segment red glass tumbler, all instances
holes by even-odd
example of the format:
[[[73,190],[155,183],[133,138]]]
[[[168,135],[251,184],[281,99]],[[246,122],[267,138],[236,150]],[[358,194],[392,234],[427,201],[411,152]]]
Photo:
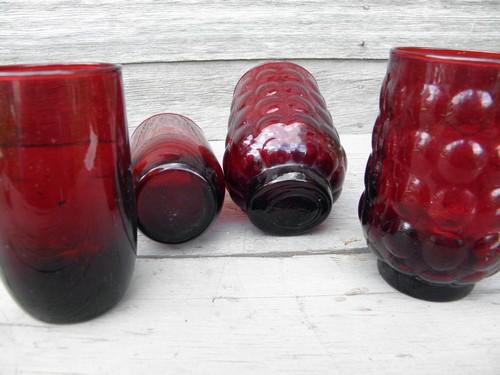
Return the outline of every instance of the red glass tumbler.
[[[414,297],[436,301],[447,301],[462,298],[472,290],[474,283],[497,272],[500,267],[500,54],[495,53],[417,48],[396,48],[391,51],[389,66],[381,91],[379,116],[375,124],[372,142],[373,150],[366,167],[365,190],[360,200],[359,213],[368,245],[379,258],[379,270],[384,279],[395,288]]]
[[[301,66],[288,62],[270,62],[255,67],[244,74],[235,88],[229,122],[224,163],[227,186],[232,198],[248,215],[251,221],[262,230],[275,234],[284,235],[300,234],[318,225],[329,215],[332,205],[340,195],[346,168],[346,157],[324,100],[312,75]]]
[[[142,122],[132,135],[132,162],[136,188],[136,194],[139,229],[149,237],[160,242],[169,243],[180,243],[196,237],[208,227],[222,207],[225,191],[225,186],[223,172],[200,128],[191,120],[181,115],[168,113],[153,116]]]
[[[90,319],[109,309],[119,301],[127,288],[134,268],[136,248],[135,212],[129,148],[123,100],[120,67],[109,64],[74,64],[76,65],[0,66],[0,266],[5,285],[19,305],[34,317],[47,322],[66,323]]]

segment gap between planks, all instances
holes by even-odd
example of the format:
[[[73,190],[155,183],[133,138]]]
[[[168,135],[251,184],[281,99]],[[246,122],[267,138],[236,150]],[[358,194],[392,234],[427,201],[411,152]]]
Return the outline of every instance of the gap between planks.
[[[231,58],[209,59],[172,60],[164,59],[166,60],[136,61],[131,61],[120,63],[117,65],[126,66],[148,65],[161,64],[166,64],[171,65],[175,64],[194,63],[192,64],[203,63],[256,63],[256,64],[268,61],[286,61],[293,62],[298,60],[315,62],[320,61],[349,62],[387,62],[389,58],[385,57],[376,58],[366,57],[355,58],[343,57],[310,57],[304,58],[282,57],[278,57],[265,58]],[[390,49],[387,54],[389,55]]]
[[[339,249],[315,250],[293,251],[275,251],[260,253],[245,253],[223,254],[215,254],[211,255],[199,254],[190,255],[174,254],[156,255],[158,254],[148,255],[138,255],[138,259],[185,259],[198,258],[282,258],[299,256],[322,255],[357,255],[370,253],[370,250],[366,247],[359,247],[361,248]]]

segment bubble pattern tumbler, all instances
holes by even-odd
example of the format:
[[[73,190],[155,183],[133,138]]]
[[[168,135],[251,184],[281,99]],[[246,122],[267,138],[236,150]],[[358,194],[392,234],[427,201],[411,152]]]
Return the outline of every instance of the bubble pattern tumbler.
[[[481,52],[412,48],[397,48],[391,51],[390,62],[380,95],[380,113],[375,124],[372,141],[373,150],[366,167],[365,190],[360,200],[359,214],[369,247],[379,257],[379,271],[391,285],[403,292],[419,298],[440,301],[459,299],[469,293],[476,282],[497,272],[500,265],[500,54]]]
[[[244,74],[235,88],[229,122],[224,164],[227,186],[232,198],[248,215],[251,221],[262,230],[275,234],[286,235],[300,234],[318,225],[329,215],[332,205],[340,195],[346,169],[346,157],[324,100],[312,75],[301,66],[288,62],[270,62],[255,67]]]

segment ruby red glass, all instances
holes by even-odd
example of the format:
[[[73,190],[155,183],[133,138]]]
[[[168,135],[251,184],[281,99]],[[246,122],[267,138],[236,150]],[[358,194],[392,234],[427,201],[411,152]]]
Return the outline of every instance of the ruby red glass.
[[[217,215],[223,204],[225,189],[223,172],[200,128],[192,120],[177,114],[158,114],[147,119],[136,129],[132,136],[132,161],[136,190],[138,221],[140,230],[154,240],[166,243],[180,243],[196,237],[205,230]]]
[[[286,235],[300,234],[318,225],[329,215],[332,205],[340,195],[346,169],[346,157],[330,114],[313,76],[301,66],[288,62],[270,62],[255,67],[244,74],[235,88],[229,122],[224,165],[227,186],[232,198],[248,215],[251,221],[262,230],[275,234]]]
[[[123,100],[120,67],[109,64],[77,64],[73,65],[0,66],[0,268],[5,285],[19,305],[32,316],[44,321],[59,323],[77,322],[95,317],[115,305],[126,291],[135,265],[136,239],[135,212],[129,148]]]
[[[494,53],[416,48],[395,48],[391,53],[387,74],[381,90],[380,113],[375,124],[372,142],[373,150],[367,165],[365,177],[365,191],[360,199],[359,213],[368,245],[379,258],[379,271],[386,281],[402,292],[423,299],[441,301],[458,299],[469,293],[476,282],[497,272],[500,265],[500,54]]]

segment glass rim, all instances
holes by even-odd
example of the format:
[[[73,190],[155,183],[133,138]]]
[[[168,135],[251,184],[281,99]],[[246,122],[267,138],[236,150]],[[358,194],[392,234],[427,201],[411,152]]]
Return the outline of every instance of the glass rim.
[[[77,76],[96,73],[102,73],[112,71],[121,71],[121,65],[119,64],[96,62],[84,62],[80,63],[58,63],[36,64],[22,64],[0,65],[0,79],[36,78],[54,77],[61,76]]]
[[[173,112],[162,112],[151,115],[142,121],[135,128],[132,132],[130,139],[134,140],[136,134],[138,134],[143,125],[149,121],[153,119],[158,117],[179,118],[185,120],[190,125],[194,126],[200,133],[201,138],[205,143],[209,144],[209,142],[206,138],[203,130],[200,125],[199,125],[193,120],[185,115]]]
[[[314,81],[317,84],[316,78],[313,75],[308,69],[299,64],[294,62],[294,61],[286,59],[277,59],[275,60],[271,59],[269,60],[264,60],[255,65],[254,65],[246,70],[241,76],[234,87],[233,92],[233,97],[238,86],[243,80],[246,76],[250,74],[254,69],[260,68],[267,65],[272,65],[278,63],[287,63],[294,66],[298,67],[303,70],[307,72],[309,75]]]
[[[451,64],[474,65],[487,66],[500,69],[500,52],[473,50],[466,50],[439,48],[403,46],[392,48],[390,52],[391,56],[395,56],[415,60],[419,60],[429,62]]]
[[[203,129],[193,120],[185,115],[173,112],[161,112],[151,115],[142,121],[140,123],[134,130],[134,133],[137,128],[138,128],[143,124],[152,119],[158,117],[168,117],[173,118],[178,117],[183,119],[197,127],[200,131],[201,130]]]

